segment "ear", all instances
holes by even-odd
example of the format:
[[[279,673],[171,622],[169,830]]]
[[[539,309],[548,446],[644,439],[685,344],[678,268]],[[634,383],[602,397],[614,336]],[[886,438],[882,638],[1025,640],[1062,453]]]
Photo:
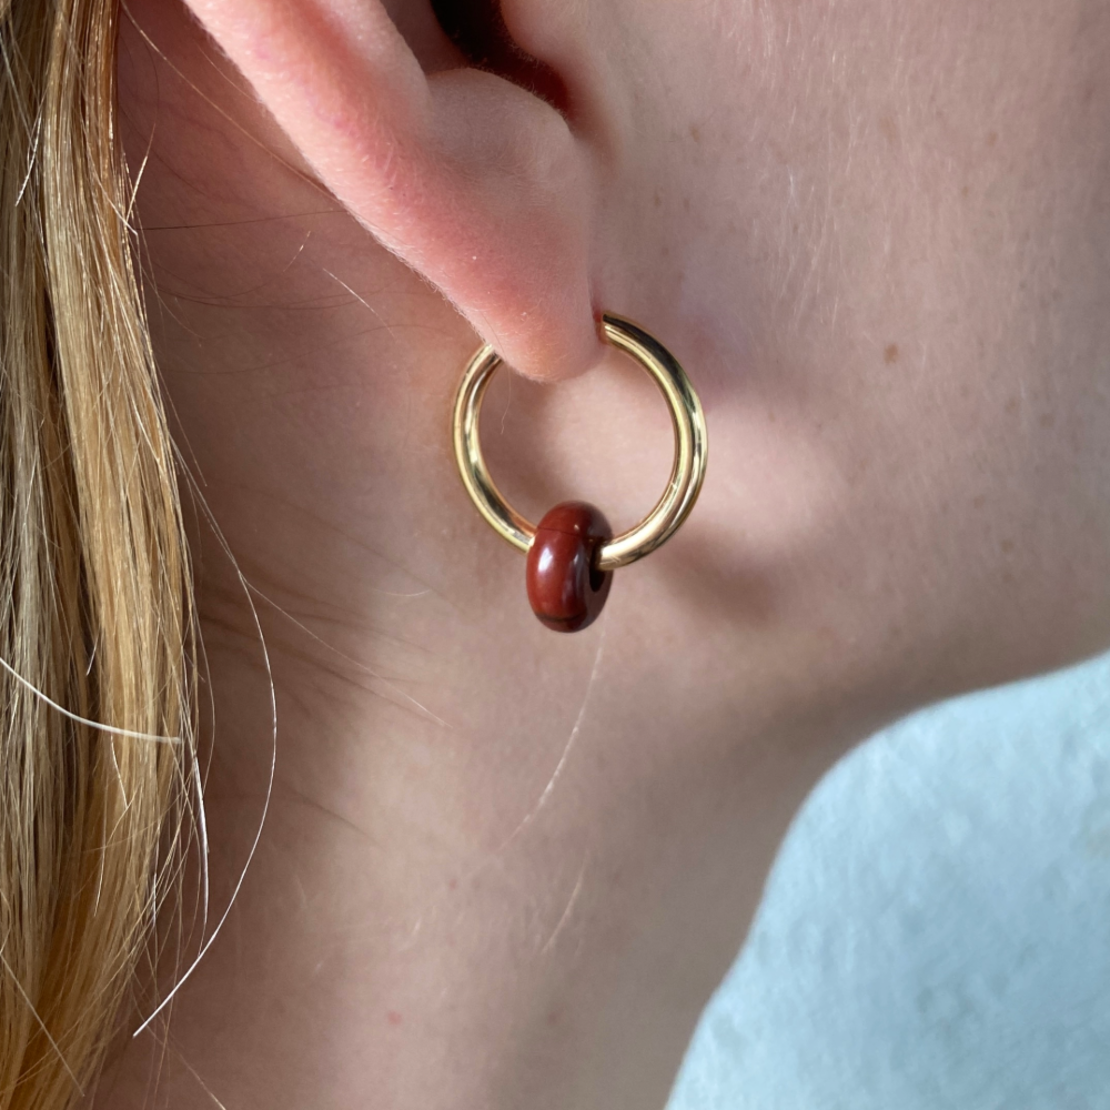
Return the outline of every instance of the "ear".
[[[378,0],[186,0],[192,10],[250,83],[323,182],[382,243],[435,285],[514,369],[531,377],[550,380],[580,373],[602,357],[598,307],[591,302],[590,227],[595,206],[585,154],[560,112],[544,99],[486,70],[459,67],[427,75]],[[499,10],[487,0],[472,0],[478,13]]]

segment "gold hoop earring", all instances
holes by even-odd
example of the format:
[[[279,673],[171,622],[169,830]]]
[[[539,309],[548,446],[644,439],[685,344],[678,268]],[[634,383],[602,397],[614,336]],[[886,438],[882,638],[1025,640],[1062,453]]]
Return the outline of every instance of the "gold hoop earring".
[[[485,393],[501,359],[488,344],[478,350],[467,365],[456,396],[453,419],[455,457],[464,486],[480,513],[499,535],[528,556],[525,581],[534,612],[546,626],[561,631],[576,631],[589,625],[600,612],[608,594],[612,571],[641,559],[671,538],[694,507],[704,480],[707,456],[707,431],[701,403],[681,365],[667,349],[640,326],[613,314],[603,315],[600,332],[608,343],[628,354],[652,376],[668,404],[675,437],[675,456],[669,483],[657,504],[640,523],[615,538],[600,511],[584,502],[564,502],[548,512],[538,526],[530,523],[507,504],[489,473],[482,454],[479,435],[479,418]]]

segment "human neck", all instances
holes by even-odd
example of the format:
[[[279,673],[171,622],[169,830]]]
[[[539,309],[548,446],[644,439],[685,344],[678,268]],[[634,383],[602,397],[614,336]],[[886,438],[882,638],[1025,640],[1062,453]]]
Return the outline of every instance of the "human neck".
[[[393,1110],[662,1108],[698,1015],[741,945],[779,842],[807,791],[867,724],[813,705],[803,694],[806,678],[773,628],[714,645],[684,589],[660,590],[657,573],[694,587],[677,542],[616,579],[616,594],[597,626],[575,637],[548,633],[526,611],[522,560],[478,521],[451,468],[445,422],[452,381],[444,381],[437,402],[413,407],[398,428],[400,404],[365,370],[391,360],[362,339],[346,356],[333,345],[336,320],[304,320],[293,383],[234,372],[273,359],[261,338],[232,346],[193,329],[183,348],[162,336],[159,351],[208,502],[249,585],[243,585],[209,529],[196,527],[206,677],[215,708],[212,770],[206,794],[212,889],[209,936],[249,858],[251,868],[223,930],[175,999],[160,1087],[175,1110],[219,1104]],[[395,373],[420,398],[419,366],[460,366],[471,339],[444,317],[451,341],[405,337],[411,362]],[[165,1025],[153,1023],[104,1105],[139,1107]],[[247,392],[232,405],[205,394],[210,383]],[[271,680],[277,708],[276,769],[271,793]],[[270,794],[259,848],[250,852]],[[315,389],[320,374],[349,375]]]
[[[400,325],[412,362],[401,366],[361,337],[346,354],[333,343],[342,323],[310,315],[302,322],[294,365],[252,376],[235,370],[274,361],[259,335],[233,345],[190,327],[188,343],[160,336],[160,355],[207,500],[249,585],[242,584],[209,529],[196,527],[206,685],[216,706],[212,770],[206,794],[212,885],[211,933],[249,857],[251,867],[221,933],[175,999],[159,1090],[176,1110],[220,1104],[391,1110],[492,1110],[662,1107],[699,1013],[740,947],[779,842],[808,789],[868,723],[816,707],[800,693],[806,680],[773,629],[714,644],[689,604],[696,583],[677,542],[617,578],[608,610],[592,630],[570,637],[547,632],[526,611],[522,560],[479,522],[453,474],[446,433],[451,380],[445,370],[437,399],[408,410],[365,368],[388,364],[418,399],[426,396],[416,368],[461,365],[470,337],[414,334]],[[126,1110],[142,1104],[163,1026],[159,1020],[136,1043],[105,1103]],[[258,850],[250,853],[267,799],[272,748],[270,679],[277,706],[276,774]],[[256,605],[269,660],[266,667],[248,598]],[[346,297],[342,312],[348,325],[366,311]],[[654,574],[672,575],[679,587],[662,591]],[[360,292],[374,284],[344,276]]]
[[[630,666],[639,645],[616,621],[604,622],[591,643],[549,645],[547,689],[525,677],[545,663],[539,651],[522,651],[518,667],[479,652],[481,634],[438,640],[431,680],[417,694],[445,725],[374,691],[360,667],[332,658],[314,639],[281,632],[274,616],[264,617],[279,711],[277,773],[263,837],[225,930],[176,999],[160,1086],[169,1107],[244,1106],[454,1110],[662,1108],[698,1016],[741,944],[778,845],[806,793],[852,735],[834,721],[764,727],[747,718],[709,754],[710,734],[694,703],[672,705],[661,682],[654,700]],[[226,904],[264,809],[269,753],[265,673],[243,655],[258,646],[211,623],[206,636],[218,697],[216,759],[207,798],[216,914]],[[163,1027],[158,1023],[138,1041],[122,1087],[106,1089],[107,1106],[137,1107]],[[508,678],[523,690],[517,706],[493,689]],[[490,700],[507,707],[502,727],[490,726]]]

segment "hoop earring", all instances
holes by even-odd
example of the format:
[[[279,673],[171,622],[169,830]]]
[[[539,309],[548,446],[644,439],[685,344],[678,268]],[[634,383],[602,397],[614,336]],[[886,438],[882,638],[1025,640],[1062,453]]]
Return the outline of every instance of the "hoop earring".
[[[478,422],[485,393],[501,359],[488,344],[479,349],[466,366],[456,397],[453,418],[455,458],[465,487],[479,512],[498,534],[526,555],[526,590],[535,615],[550,629],[568,632],[584,629],[598,616],[608,595],[613,570],[636,562],[665,543],[683,523],[697,500],[706,473],[707,431],[701,403],[682,367],[666,348],[638,325],[615,315],[604,314],[600,328],[605,341],[629,355],[652,376],[669,406],[675,438],[675,456],[669,484],[654,508],[639,524],[615,538],[601,511],[582,501],[563,502],[552,509],[534,526],[508,505],[490,476],[481,451]]]

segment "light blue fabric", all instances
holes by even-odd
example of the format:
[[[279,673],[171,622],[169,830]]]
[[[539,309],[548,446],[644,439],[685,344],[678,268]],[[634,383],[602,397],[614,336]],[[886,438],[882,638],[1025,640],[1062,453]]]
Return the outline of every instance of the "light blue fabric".
[[[1110,1110],[1110,655],[1060,674],[950,702],[910,717],[848,755],[819,785],[794,823],[770,877],[766,895],[739,959],[704,1015],[668,1107],[678,1110]]]

